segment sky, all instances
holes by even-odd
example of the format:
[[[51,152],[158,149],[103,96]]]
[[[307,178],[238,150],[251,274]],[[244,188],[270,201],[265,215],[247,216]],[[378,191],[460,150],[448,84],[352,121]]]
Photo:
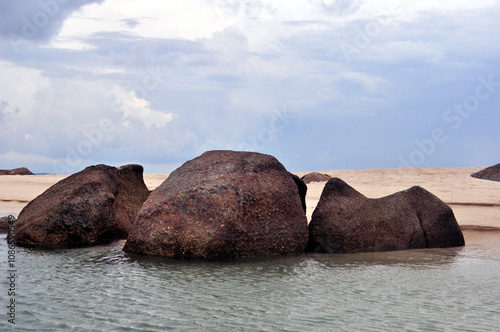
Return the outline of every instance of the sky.
[[[0,0],[0,170],[25,166],[37,173],[75,173],[88,166],[102,163],[117,166],[132,163],[143,164],[146,173],[167,173],[208,150],[223,149],[253,151],[274,155],[289,171],[414,167],[450,167],[489,166],[500,162],[500,0],[469,1],[287,0],[184,0],[180,1],[126,0]]]

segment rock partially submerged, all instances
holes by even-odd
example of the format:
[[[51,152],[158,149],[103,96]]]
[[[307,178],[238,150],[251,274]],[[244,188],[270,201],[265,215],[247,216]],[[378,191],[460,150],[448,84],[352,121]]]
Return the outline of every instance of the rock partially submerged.
[[[225,151],[210,151],[186,163],[172,173],[150,196],[144,204],[135,221],[124,248],[125,252],[176,258],[218,258],[251,257],[294,254],[299,254],[304,252],[308,237],[307,221],[305,213],[305,192],[307,188],[299,178],[290,174],[278,160],[271,156],[257,153]]]
[[[470,175],[475,178],[487,180],[496,181],[500,182],[500,164],[495,165],[474,173]]]
[[[89,167],[58,182],[32,201],[22,210],[16,223],[16,243],[21,246],[49,248],[91,246],[109,243],[121,239],[125,239],[140,208],[150,193],[143,180],[143,168],[139,165],[128,165],[117,168],[104,165],[98,165]]]
[[[308,251],[330,253],[342,253],[396,250],[420,248],[454,247],[464,245],[463,235],[450,207],[434,195],[420,187],[416,186],[404,191],[385,197],[377,199],[369,199],[338,178],[333,178],[327,182],[309,225],[309,236]]]
[[[327,174],[324,174],[316,172],[312,172],[302,177],[302,180],[307,184],[314,182],[325,182],[332,178],[331,177],[331,176]]]
[[[11,220],[11,218],[7,216],[3,217],[0,217],[0,233],[7,233],[7,228],[8,230],[9,223]],[[14,220],[13,218],[12,220]]]
[[[0,170],[0,175],[34,175],[29,169],[25,167],[20,167],[22,168],[18,168],[9,170]]]

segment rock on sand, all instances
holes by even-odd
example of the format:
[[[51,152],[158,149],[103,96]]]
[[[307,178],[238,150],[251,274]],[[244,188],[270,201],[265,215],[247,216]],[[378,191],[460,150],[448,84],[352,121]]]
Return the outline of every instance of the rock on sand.
[[[471,176],[475,178],[494,181],[499,181],[500,183],[500,164],[495,164],[497,165],[492,166],[471,174]]]
[[[29,169],[25,167],[20,167],[22,168],[18,168],[9,170],[0,170],[0,175],[34,175]]]

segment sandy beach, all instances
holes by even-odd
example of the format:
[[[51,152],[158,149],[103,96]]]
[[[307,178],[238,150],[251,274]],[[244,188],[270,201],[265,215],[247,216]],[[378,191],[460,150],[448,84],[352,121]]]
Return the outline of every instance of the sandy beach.
[[[466,245],[500,246],[500,182],[488,181],[473,178],[469,175],[484,167],[470,167],[468,168],[430,168],[422,169],[414,168],[319,171],[334,177],[339,177],[364,195],[370,198],[377,198],[389,195],[416,185],[423,187],[450,205],[454,212],[458,222],[464,231]],[[11,214],[17,216],[24,206],[51,186],[69,175],[54,175],[16,176],[0,176],[0,216],[5,216]],[[307,215],[309,220],[321,195],[325,182],[308,183],[307,204]],[[144,174],[144,180],[149,189],[153,190],[167,178],[169,174]],[[297,176],[302,176],[310,172],[297,172]]]

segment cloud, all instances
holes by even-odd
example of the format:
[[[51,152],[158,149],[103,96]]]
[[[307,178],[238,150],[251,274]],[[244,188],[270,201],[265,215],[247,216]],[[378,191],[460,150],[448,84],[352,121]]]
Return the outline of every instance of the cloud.
[[[467,10],[453,7],[451,2],[425,7],[402,3],[398,12],[360,47],[354,38],[387,7],[387,1],[310,0],[213,1],[191,0],[185,2],[127,1],[107,0],[101,4],[82,7],[77,14],[67,14],[63,27],[50,30],[49,44],[28,43],[17,52],[9,47],[0,47],[0,157],[33,156],[40,171],[52,171],[51,160],[71,173],[89,164],[104,162],[111,164],[138,162],[158,171],[167,171],[207,149],[247,149],[274,154],[292,170],[376,167],[398,167],[398,155],[408,156],[415,147],[415,140],[425,139],[436,128],[450,129],[442,118],[445,111],[475,91],[478,76],[492,73],[495,81],[500,81],[498,70],[500,17],[495,7],[467,6]],[[470,158],[462,156],[464,137],[479,137],[475,142],[489,145],[500,135],[488,125],[500,121],[497,110],[500,94],[499,88],[457,131],[447,131],[448,138],[422,166],[441,165],[452,160],[455,165],[463,165]],[[347,61],[340,46],[344,41],[359,50]],[[494,147],[482,148],[481,159],[487,154],[500,157]],[[31,8],[38,8],[38,2],[32,2]],[[20,11],[27,2],[19,2]]]
[[[174,113],[164,113],[150,108],[150,103],[146,100],[138,98],[137,97],[134,91],[127,92],[119,86],[115,86],[113,93],[116,99],[114,105],[114,111],[123,113],[123,118],[126,119],[131,118],[140,120],[146,128],[150,128],[154,126],[158,128],[165,127],[167,123],[172,121],[174,118]]]
[[[130,18],[126,19],[122,19],[122,22],[125,23],[128,28],[133,29],[140,24],[139,20]]]
[[[104,0],[84,0],[80,1],[56,0],[44,0],[36,1],[24,0],[10,1],[4,0],[0,2],[0,38],[8,39],[14,47],[21,41],[46,42],[56,35],[60,30],[64,21],[74,12],[86,5],[92,3],[100,3]]]
[[[359,9],[360,5],[360,1],[344,0],[320,0],[314,2],[320,6],[322,10],[331,13],[344,14],[348,14],[353,13]]]

